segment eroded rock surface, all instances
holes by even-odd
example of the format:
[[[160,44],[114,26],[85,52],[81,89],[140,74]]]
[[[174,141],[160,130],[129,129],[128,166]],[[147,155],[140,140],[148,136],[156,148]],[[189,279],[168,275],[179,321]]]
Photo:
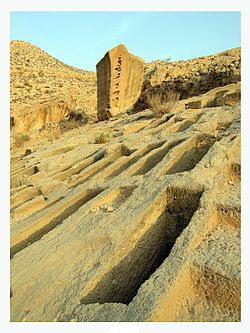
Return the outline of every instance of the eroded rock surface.
[[[10,199],[11,215],[11,321],[161,321],[165,322],[230,321],[241,321],[240,298],[241,291],[240,242],[240,181],[241,171],[240,148],[240,81],[209,90],[205,93],[182,99],[175,104],[170,112],[157,118],[155,112],[149,109],[135,114],[125,114],[97,123],[88,123],[64,133],[51,140],[34,131],[29,140],[20,147],[11,150],[11,195]]]
[[[68,132],[50,145],[32,147],[32,153],[25,156],[25,147],[21,148],[11,157],[11,321],[240,321],[240,104],[192,109],[185,109],[185,105],[193,99],[187,99],[173,112],[160,118],[153,118],[150,111],[92,125]],[[101,131],[110,132],[110,140],[96,145],[94,139]],[[198,98],[205,100],[218,93],[218,89]],[[237,89],[231,85],[228,90]]]

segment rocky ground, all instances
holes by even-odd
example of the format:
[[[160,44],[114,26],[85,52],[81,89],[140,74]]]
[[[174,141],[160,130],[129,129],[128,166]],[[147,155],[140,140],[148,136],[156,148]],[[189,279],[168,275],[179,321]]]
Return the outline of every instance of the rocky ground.
[[[201,92],[205,92],[211,89],[208,83],[213,84],[213,87],[225,85],[229,83],[230,78],[236,82],[240,80],[241,58],[241,48],[235,48],[214,55],[201,57],[184,61],[179,61],[175,62],[160,60],[154,61],[145,65],[145,85],[153,87],[163,83],[174,84],[178,83],[182,87],[183,84],[189,82],[193,82],[192,87],[195,86],[195,91],[191,92],[197,95]],[[215,73],[214,82],[208,82],[208,78],[213,76]],[[198,80],[199,85],[194,83]]]
[[[11,163],[11,321],[240,321],[240,84],[237,72],[233,82],[226,81],[193,96],[183,96],[171,106],[171,110],[161,117],[149,108],[136,113],[127,113],[103,122],[78,123],[76,128],[57,122],[29,132],[29,137],[17,147],[12,137]],[[146,89],[163,89],[167,84],[161,80],[153,83],[155,64],[147,64],[145,71],[144,99]],[[85,73],[58,63],[58,68],[84,77]],[[196,59],[188,62],[194,72]],[[227,53],[235,52],[238,58],[239,48]],[[185,72],[190,73],[188,65]],[[24,66],[20,59],[20,67]]]
[[[241,50],[239,47],[213,55],[184,61],[173,62],[160,60],[146,64],[145,69],[145,76],[144,87],[140,98],[135,107],[136,111],[149,107],[148,97],[160,92],[163,97],[170,91],[174,91],[178,93],[181,100],[192,96],[196,96],[207,92],[211,89],[240,81],[241,73]]]

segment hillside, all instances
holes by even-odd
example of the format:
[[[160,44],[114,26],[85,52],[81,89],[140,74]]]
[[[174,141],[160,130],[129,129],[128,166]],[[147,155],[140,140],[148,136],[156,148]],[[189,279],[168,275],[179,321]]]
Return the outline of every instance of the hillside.
[[[220,73],[227,73],[231,75],[235,76],[235,82],[237,82],[239,78],[241,65],[241,48],[235,48],[209,56],[205,56],[188,60],[175,62],[160,60],[153,61],[145,65],[145,79],[149,82],[151,86],[157,85],[165,81],[165,82],[174,80],[179,77],[181,77],[186,80],[193,77],[193,82],[196,77],[201,77],[205,75],[211,74],[215,72]],[[228,84],[226,81],[224,83]]]
[[[241,80],[241,48],[236,48],[213,55],[206,56],[184,61],[171,62],[160,60],[154,61],[145,65],[145,75],[144,88],[138,101],[135,107],[135,112],[150,106],[147,102],[148,97],[156,93],[160,93],[163,97],[168,91],[173,91],[179,94],[179,98],[183,99],[205,93],[214,88],[237,82]]]
[[[96,74],[92,72],[81,70],[63,63],[39,48],[29,43],[21,41],[12,41],[10,47],[10,72],[11,76],[10,83],[10,93],[11,113],[19,113],[28,108],[32,108],[39,109],[41,104],[52,101],[58,98],[65,100],[71,99],[74,103],[75,108],[83,110],[88,114],[92,114],[96,113]]]
[[[169,63],[158,61],[145,65],[145,78],[141,95],[135,107],[103,121],[77,123],[68,131],[62,131],[61,122],[71,122],[67,115],[77,108],[74,98],[83,103],[80,86],[84,82],[95,89],[94,74],[69,67],[26,43],[13,42],[13,46],[24,47],[27,56],[13,55],[12,73],[16,73],[16,79],[11,78],[13,87],[19,81],[23,88],[14,88],[22,106],[14,115],[19,134],[12,132],[10,183],[10,238],[11,268],[10,317],[12,322],[83,322],[99,321],[104,322],[239,322],[241,318],[241,206],[240,197],[241,175],[240,142],[241,98],[240,65],[240,49],[229,50],[217,55],[183,62]],[[58,96],[58,81],[68,88],[75,84],[79,89],[72,98],[66,89]],[[47,81],[55,91],[43,104],[42,98]],[[126,71],[124,54],[119,55],[121,73]],[[170,93],[179,94],[176,100],[163,100]],[[43,81],[38,101],[33,93],[38,88]],[[27,82],[33,83],[29,90],[24,83],[28,74]],[[109,87],[109,74],[102,81]],[[40,77],[38,68],[42,68],[44,76]],[[127,90],[132,87],[130,75]],[[115,53],[113,64],[117,66]],[[32,66],[25,65],[28,59]],[[104,74],[108,73],[104,64]]]
[[[83,70],[67,65],[51,56],[39,48],[29,43],[21,41],[12,41],[10,51],[10,69],[11,73],[10,84],[10,105],[11,115],[15,120],[15,133],[28,132],[42,128],[45,124],[57,123],[68,116],[70,112],[77,110],[81,111],[93,120],[96,120],[97,106],[97,94],[96,73]],[[176,91],[182,99],[204,93],[216,87],[240,81],[241,62],[240,47],[217,54],[184,61],[170,62],[159,60],[145,64],[144,83],[141,95],[134,108],[135,113],[149,107],[148,97],[157,93],[163,95],[169,91]]]

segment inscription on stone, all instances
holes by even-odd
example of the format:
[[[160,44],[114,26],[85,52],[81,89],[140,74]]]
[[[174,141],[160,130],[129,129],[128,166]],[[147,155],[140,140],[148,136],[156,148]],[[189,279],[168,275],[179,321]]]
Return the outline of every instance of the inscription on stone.
[[[97,93],[98,97],[97,114],[98,120],[103,120],[108,119],[113,116],[124,112],[136,102],[141,92],[144,72],[144,60],[131,54],[130,54],[124,45],[121,44],[107,52],[97,65]]]

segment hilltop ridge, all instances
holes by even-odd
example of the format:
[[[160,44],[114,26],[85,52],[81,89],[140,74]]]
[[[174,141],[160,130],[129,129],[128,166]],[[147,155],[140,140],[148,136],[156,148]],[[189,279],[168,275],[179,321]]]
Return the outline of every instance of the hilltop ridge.
[[[15,111],[27,106],[33,105],[42,102],[61,96],[71,96],[76,99],[77,106],[94,113],[96,106],[96,73],[80,69],[65,64],[61,61],[53,57],[38,47],[27,42],[21,41],[11,41],[10,48],[10,70],[11,74],[10,87],[10,91],[11,111]]]

